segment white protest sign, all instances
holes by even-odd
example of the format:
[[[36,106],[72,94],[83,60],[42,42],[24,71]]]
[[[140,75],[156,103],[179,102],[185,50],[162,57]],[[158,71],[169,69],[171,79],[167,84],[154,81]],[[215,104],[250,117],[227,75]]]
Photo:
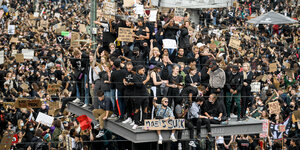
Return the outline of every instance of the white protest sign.
[[[34,12],[34,15],[32,15],[36,18],[38,18],[39,17],[39,13],[38,12]]]
[[[151,10],[150,13],[149,21],[151,22],[155,22],[157,17],[157,14],[158,10]]]
[[[54,117],[48,115],[40,112],[39,113],[37,117],[36,122],[40,122],[40,123],[48,126],[51,127],[54,119]]]
[[[161,119],[154,119],[152,120],[145,120],[144,123],[145,126],[144,127],[145,130],[171,130],[175,129],[177,130],[181,130],[185,129],[185,119],[171,119],[167,120]]]
[[[0,51],[0,64],[3,64],[4,62],[4,51]]]
[[[15,25],[8,25],[8,34],[10,35],[14,35],[15,33]]]
[[[261,82],[253,82],[250,84],[251,88],[251,92],[260,92]]]
[[[135,12],[135,13],[139,15],[144,16],[144,6],[142,5],[136,5]]]
[[[177,47],[176,41],[173,39],[163,39],[163,47],[166,48],[172,48],[176,49]]]
[[[34,50],[30,49],[22,49],[22,52],[24,56],[24,59],[33,59],[34,55]]]

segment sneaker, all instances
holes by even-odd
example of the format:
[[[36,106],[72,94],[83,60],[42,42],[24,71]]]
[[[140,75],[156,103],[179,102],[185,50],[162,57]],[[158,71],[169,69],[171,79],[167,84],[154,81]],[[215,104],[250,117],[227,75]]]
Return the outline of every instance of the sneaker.
[[[130,123],[131,126],[135,125],[135,122],[133,120],[131,124]]]
[[[163,139],[161,138],[159,138],[158,143],[158,144],[162,144]]]
[[[97,136],[96,134],[96,138],[99,138],[103,136],[104,135],[104,131],[102,130],[100,130],[98,134]]]
[[[132,123],[132,119],[130,117],[121,123],[124,123],[122,124]]]
[[[178,150],[182,150],[182,144],[180,143],[178,143]]]
[[[176,142],[177,140],[173,134],[172,136],[171,134],[170,139],[172,142]]]
[[[117,117],[117,115],[113,114],[107,119],[113,119]]]
[[[138,126],[137,124],[134,124],[132,128],[134,130],[136,130]]]
[[[98,129],[100,126],[100,124],[98,124],[94,126],[94,129]]]
[[[81,107],[87,107],[89,105],[85,104]]]
[[[77,98],[71,102],[75,103],[79,103],[81,101],[79,100],[81,99]]]
[[[238,117],[237,120],[239,123],[241,121],[240,117]]]
[[[228,121],[232,120],[231,119],[231,117],[228,117]]]
[[[196,147],[196,145],[194,141],[190,141],[189,144],[191,147]]]

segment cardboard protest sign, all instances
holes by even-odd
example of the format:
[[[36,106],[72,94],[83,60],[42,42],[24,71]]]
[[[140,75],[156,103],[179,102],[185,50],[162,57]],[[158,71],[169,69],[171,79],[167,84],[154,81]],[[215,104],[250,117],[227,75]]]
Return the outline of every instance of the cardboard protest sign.
[[[261,138],[267,138],[268,137],[269,129],[269,121],[270,120],[266,119],[261,120],[263,121],[262,128],[262,132],[264,133],[260,133],[259,136]]]
[[[90,129],[92,126],[91,125],[92,119],[85,115],[84,115],[77,117],[77,121],[78,121],[82,130]]]
[[[269,107],[269,113],[272,114],[279,114],[281,111],[281,109],[278,101],[274,101],[276,102],[272,102],[268,103]]]
[[[22,98],[18,98],[15,103],[15,107],[18,108],[28,108],[26,107],[35,108],[40,108],[41,106],[41,100],[39,99],[32,99],[34,100],[30,99]]]
[[[116,7],[115,3],[111,2],[104,2],[103,7],[104,16],[105,15],[115,15],[116,11]]]
[[[24,59],[33,59],[34,55],[34,50],[32,49],[22,49],[22,54],[24,55]]]
[[[79,27],[79,31],[83,33],[87,33],[86,28],[87,27],[83,24],[80,24]]]
[[[145,130],[171,130],[175,129],[177,130],[181,130],[185,129],[185,120],[183,119],[171,119],[167,120],[159,119],[155,119],[151,120],[145,120],[144,123],[145,126],[144,127]]]
[[[10,39],[10,43],[17,43],[18,41],[18,37],[13,37]]]
[[[236,49],[240,49],[240,45],[241,41],[237,38],[232,36],[230,39],[229,46]]]
[[[270,64],[269,65],[269,72],[273,72],[277,71],[277,64],[276,63],[272,63]]]
[[[245,35],[244,38],[248,41],[252,40],[251,39],[251,37],[247,35]]]
[[[176,49],[177,47],[176,40],[172,39],[163,39],[163,47],[166,48],[172,48]]]
[[[46,102],[49,104],[49,108],[48,115],[52,116],[57,114],[55,113],[58,112],[60,110],[61,106],[61,102],[60,101],[57,101],[53,102]]]
[[[273,83],[277,90],[278,88],[279,90],[280,85],[279,81],[275,78],[273,78]]]
[[[66,30],[66,26],[60,26],[62,25],[58,26],[56,30],[55,31],[56,34],[61,34],[63,30],[64,32]]]
[[[74,47],[79,47],[80,46],[80,42],[77,40],[80,40],[80,34],[76,32],[72,32],[71,35],[71,46]]]
[[[23,63],[24,61],[24,55],[21,53],[19,53],[15,55],[16,57],[16,62],[19,63]]]
[[[135,5],[135,0],[123,0],[123,7],[133,7],[134,3]]]
[[[43,113],[39,112],[37,118],[36,117],[36,122],[40,122],[40,123],[49,127],[51,127],[54,120],[54,117],[48,115]]]
[[[49,95],[53,95],[60,91],[60,89],[61,85],[57,84],[48,84],[47,91],[47,92]]]
[[[0,51],[0,64],[3,64],[4,62],[4,51]]]
[[[48,24],[49,24],[48,20],[41,20],[40,23],[40,27],[47,28],[48,28]]]
[[[157,18],[157,14],[158,10],[150,10],[150,14],[149,19],[150,22],[155,22]]]
[[[57,18],[60,18],[60,13],[56,13],[53,15]]]
[[[174,12],[174,21],[177,23],[181,23],[179,22],[183,21],[184,17],[184,14],[185,8],[176,8]]]
[[[118,41],[131,42],[135,41],[134,40],[133,35],[134,35],[133,30],[132,28],[122,28],[120,27],[118,31]]]
[[[253,82],[250,84],[251,88],[251,92],[260,92],[261,82]]]
[[[10,150],[11,147],[14,134],[13,132],[9,131],[8,133],[4,134],[3,138],[2,138],[0,146],[0,150]]]
[[[14,25],[8,25],[8,34],[10,35],[14,35],[15,34],[15,30],[16,26]]]

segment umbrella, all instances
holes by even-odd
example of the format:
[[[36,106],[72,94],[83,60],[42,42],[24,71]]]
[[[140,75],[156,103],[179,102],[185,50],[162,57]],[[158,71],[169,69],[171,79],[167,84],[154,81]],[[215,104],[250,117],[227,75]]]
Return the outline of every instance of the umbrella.
[[[262,15],[247,21],[247,23],[260,24],[289,24],[296,23],[299,22],[293,19],[283,15],[279,13],[273,12],[275,11],[271,11]]]

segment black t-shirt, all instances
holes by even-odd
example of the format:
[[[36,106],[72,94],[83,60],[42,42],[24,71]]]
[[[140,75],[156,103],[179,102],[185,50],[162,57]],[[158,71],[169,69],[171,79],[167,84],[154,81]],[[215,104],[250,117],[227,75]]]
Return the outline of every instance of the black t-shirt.
[[[109,110],[107,111],[112,111],[113,109],[111,100],[109,98],[105,97],[104,100],[100,101],[99,102],[100,108],[105,110],[105,111]]]
[[[238,142],[238,146],[240,149],[241,150],[248,150],[250,144],[248,140],[242,139],[237,141]]]
[[[117,90],[122,91],[124,87],[123,80],[125,74],[125,70],[119,69],[121,70],[116,70],[112,72],[111,77],[112,89],[119,89]]]
[[[125,72],[125,73],[124,77],[125,81],[129,83],[133,83],[133,78],[134,74],[132,72],[128,72],[127,70],[123,72]],[[127,93],[132,93],[134,89],[134,85],[128,85],[123,87],[125,87],[126,94]]]

